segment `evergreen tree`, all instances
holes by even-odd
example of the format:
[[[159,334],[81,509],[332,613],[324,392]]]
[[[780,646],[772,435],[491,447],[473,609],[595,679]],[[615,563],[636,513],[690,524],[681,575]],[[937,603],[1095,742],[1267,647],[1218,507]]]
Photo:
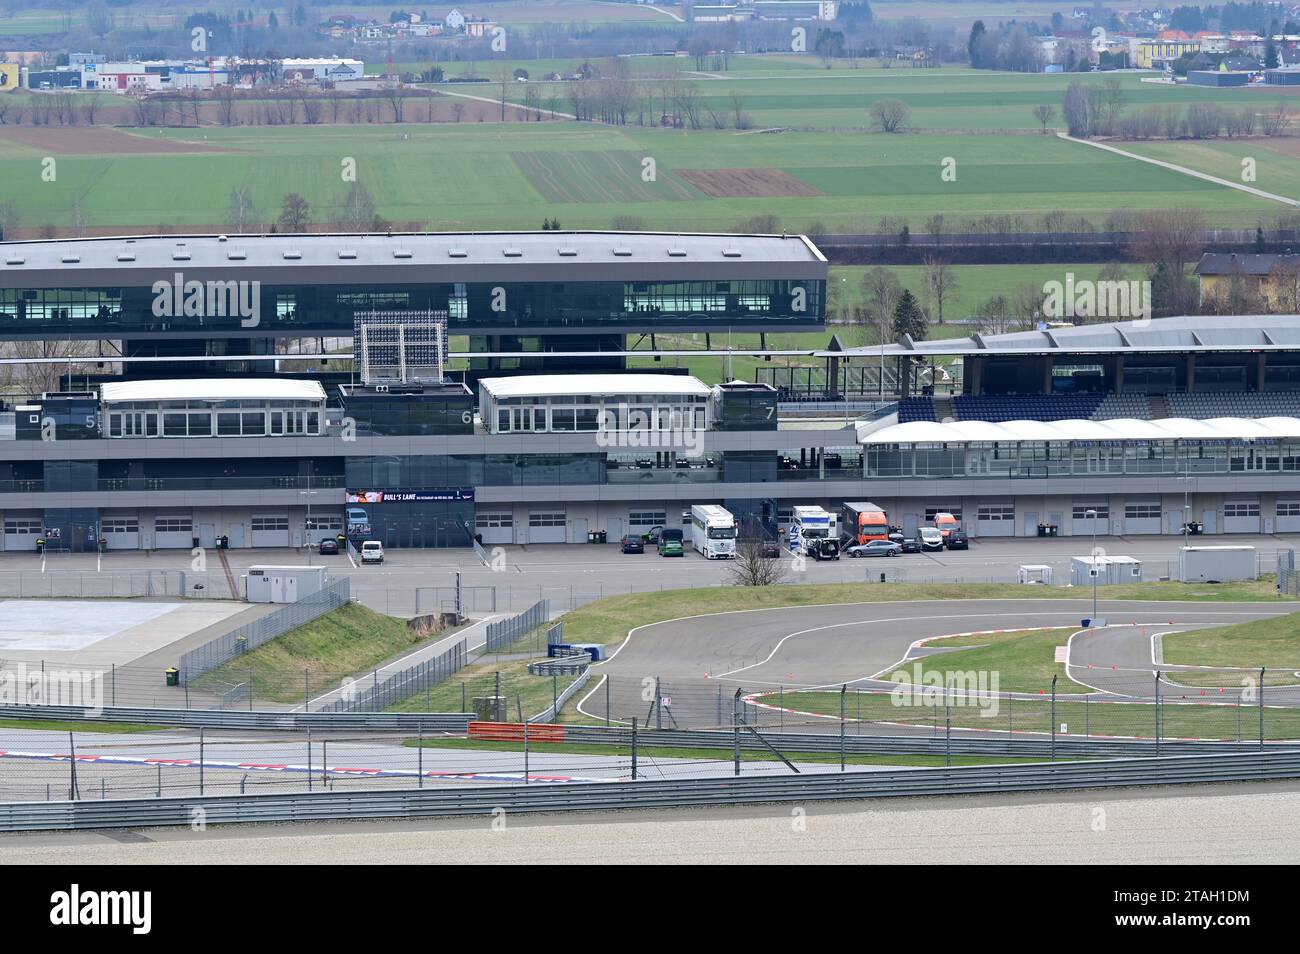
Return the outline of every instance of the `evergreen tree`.
[[[928,330],[928,322],[916,298],[908,289],[904,289],[893,312],[893,331],[900,340],[905,334],[916,340],[924,340]]]
[[[970,65],[974,68],[980,68],[978,50],[979,41],[986,31],[985,26],[981,20],[976,20],[972,26],[968,41],[968,54]]]

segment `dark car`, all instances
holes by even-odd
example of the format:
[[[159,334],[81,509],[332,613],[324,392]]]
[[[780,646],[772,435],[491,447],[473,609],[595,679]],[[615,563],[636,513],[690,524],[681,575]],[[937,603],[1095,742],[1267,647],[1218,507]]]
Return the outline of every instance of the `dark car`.
[[[640,536],[635,534],[630,534],[623,537],[621,543],[622,552],[626,554],[639,554],[644,553],[644,544]]]
[[[763,538],[760,543],[760,552],[762,557],[768,559],[773,559],[780,558],[781,554],[781,548],[779,543],[776,539],[770,538]]]
[[[950,550],[965,550],[969,549],[969,542],[967,534],[961,530],[954,530],[950,532],[945,541],[946,547]]]
[[[807,551],[816,561],[827,560],[833,560],[837,561],[840,559],[841,549],[839,541],[828,538],[823,538],[812,541],[807,541],[806,546]]]
[[[336,555],[340,552],[337,540],[333,538],[324,538],[319,542],[318,551],[320,555]]]
[[[850,547],[846,552],[852,558],[877,557],[892,557],[900,555],[903,551],[901,545],[887,540],[873,540],[866,543]]]
[[[904,537],[897,541],[901,548],[903,553],[918,553],[922,552],[920,540],[914,537]]]

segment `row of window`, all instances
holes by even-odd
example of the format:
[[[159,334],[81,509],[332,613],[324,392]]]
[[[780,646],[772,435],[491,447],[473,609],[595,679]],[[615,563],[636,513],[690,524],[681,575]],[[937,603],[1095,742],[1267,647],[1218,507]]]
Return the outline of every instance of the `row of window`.
[[[275,410],[233,411],[166,412],[146,411],[112,411],[107,414],[109,438],[198,437],[281,436],[315,436],[321,434],[322,414],[317,410]]]

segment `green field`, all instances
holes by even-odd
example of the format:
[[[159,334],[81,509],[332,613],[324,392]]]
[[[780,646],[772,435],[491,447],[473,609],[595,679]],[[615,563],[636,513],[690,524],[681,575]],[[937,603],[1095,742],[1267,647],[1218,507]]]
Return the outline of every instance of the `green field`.
[[[1234,667],[1264,667],[1292,672],[1300,668],[1300,614],[1227,626],[1165,635],[1162,640],[1165,661],[1171,664]]]
[[[1267,191],[1295,198],[1300,196],[1300,149],[1294,139],[1273,140],[1261,138],[1165,142],[1117,142],[1117,146],[1133,153],[1177,164],[1230,181],[1238,182]],[[1243,160],[1253,160],[1254,181],[1243,181]]]
[[[554,217],[566,228],[608,228],[616,216],[633,216],[649,228],[677,231],[736,229],[757,215],[772,216],[788,231],[804,231],[817,222],[830,231],[876,232],[885,216],[920,231],[929,215],[942,212],[951,226],[983,215],[1018,214],[1031,220],[1053,210],[1083,216],[1101,226],[1112,211],[1193,205],[1221,224],[1252,225],[1283,207],[1204,181],[1050,137],[799,133],[748,135],[727,131],[686,131],[550,122],[545,123],[256,127],[151,130],[140,135],[224,150],[167,155],[58,154],[53,149],[12,140],[0,145],[0,202],[15,201],[22,227],[70,226],[76,197],[93,227],[222,226],[232,188],[247,186],[266,220],[274,219],[284,194],[299,192],[311,202],[316,222],[337,221],[348,189],[340,174],[344,158],[356,159],[359,181],[371,191],[379,213],[394,223],[443,230],[535,228]],[[691,197],[696,190],[676,176],[680,170],[776,169],[821,191],[815,196]],[[57,181],[41,181],[41,158],[50,151],[58,158]],[[642,181],[642,158],[655,160],[658,182]],[[941,162],[956,160],[957,181],[941,181]]]

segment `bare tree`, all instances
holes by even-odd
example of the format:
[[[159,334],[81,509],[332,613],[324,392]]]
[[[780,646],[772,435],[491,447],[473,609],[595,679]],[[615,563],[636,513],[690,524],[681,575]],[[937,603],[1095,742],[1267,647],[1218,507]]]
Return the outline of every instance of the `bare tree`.
[[[938,323],[942,324],[944,303],[955,292],[957,281],[955,272],[947,261],[937,256],[927,256],[924,260],[924,280],[928,295],[935,308]]]
[[[875,266],[866,272],[862,279],[861,286],[869,314],[879,332],[881,341],[887,340],[888,334],[886,330],[902,292],[902,286],[894,272],[882,266]]]
[[[404,116],[404,101],[403,90],[396,84],[385,84],[381,91],[392,112],[393,122],[399,124],[403,122]]]
[[[898,133],[906,130],[910,121],[910,107],[900,100],[891,98],[878,100],[871,105],[869,113],[874,123],[885,133]]]
[[[455,123],[461,123],[466,109],[466,103],[458,99],[451,103],[451,109]]]
[[[0,203],[0,241],[13,240],[12,231],[18,227],[20,218],[15,200],[10,199]]]
[[[728,579],[733,585],[750,587],[775,585],[783,582],[786,577],[785,563],[780,557],[779,545],[775,557],[771,556],[773,546],[776,542],[753,520],[743,523],[736,546],[735,556],[728,568]]]
[[[310,205],[304,197],[296,193],[290,193],[283,198],[281,213],[277,223],[281,231],[292,233],[304,232],[311,221]]]
[[[260,217],[253,203],[251,190],[242,185],[231,190],[229,204],[226,216],[226,223],[233,232],[240,233],[247,233],[257,231],[260,224]]]
[[[0,352],[9,357],[25,359],[49,358],[66,359],[56,362],[28,363],[5,365],[0,380],[24,394],[34,396],[58,390],[61,375],[66,372],[73,374],[90,373],[91,366],[72,359],[93,357],[93,343],[85,341],[59,340],[44,339],[13,342],[4,345]]]
[[[347,231],[362,232],[371,230],[374,226],[376,218],[376,211],[374,201],[367,189],[355,180],[350,186],[344,205],[344,212],[342,223]]]
[[[1152,291],[1159,307],[1170,314],[1187,314],[1195,302],[1195,287],[1188,277],[1189,268],[1200,256],[1203,249],[1204,215],[1198,208],[1183,207],[1164,210],[1150,210],[1139,213],[1129,255],[1136,261],[1151,262],[1156,268]]]
[[[1051,123],[1055,116],[1055,108],[1047,104],[1041,104],[1034,107],[1033,112],[1034,119],[1039,122],[1043,134],[1047,134],[1047,127]]]

